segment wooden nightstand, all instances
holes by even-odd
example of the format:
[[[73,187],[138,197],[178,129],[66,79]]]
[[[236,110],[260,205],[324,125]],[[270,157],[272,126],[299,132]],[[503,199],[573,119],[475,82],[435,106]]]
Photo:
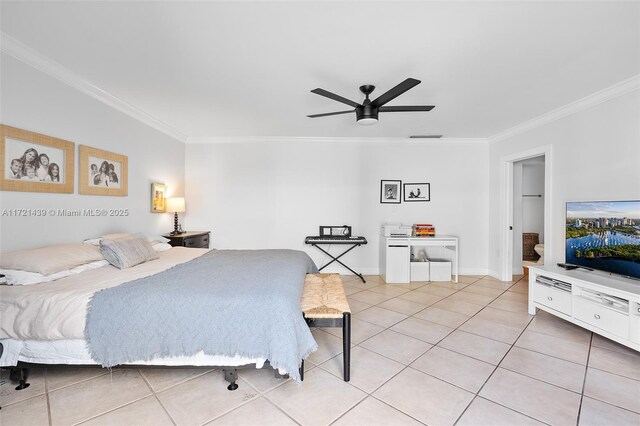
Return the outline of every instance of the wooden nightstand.
[[[209,248],[210,236],[210,231],[190,231],[180,234],[173,235],[167,234],[161,235],[166,238],[170,239],[169,244],[174,247],[181,246],[191,248]]]

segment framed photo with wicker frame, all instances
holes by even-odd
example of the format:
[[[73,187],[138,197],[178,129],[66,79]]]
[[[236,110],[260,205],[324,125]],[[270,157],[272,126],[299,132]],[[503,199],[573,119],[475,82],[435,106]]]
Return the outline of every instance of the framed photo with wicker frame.
[[[72,142],[33,132],[4,125],[0,125],[0,190],[7,191],[74,193],[75,144]]]
[[[79,145],[79,193],[87,195],[128,196],[128,157],[124,155],[114,153],[83,145]]]

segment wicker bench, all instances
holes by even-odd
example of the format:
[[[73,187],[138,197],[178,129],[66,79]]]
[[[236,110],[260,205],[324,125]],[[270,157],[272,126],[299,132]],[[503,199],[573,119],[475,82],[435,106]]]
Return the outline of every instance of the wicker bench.
[[[351,313],[342,282],[339,274],[310,274],[306,276],[301,304],[303,315],[309,327],[342,327],[343,337],[343,367],[344,381],[350,381],[350,355],[351,333]],[[300,370],[301,378],[304,379],[304,359]]]

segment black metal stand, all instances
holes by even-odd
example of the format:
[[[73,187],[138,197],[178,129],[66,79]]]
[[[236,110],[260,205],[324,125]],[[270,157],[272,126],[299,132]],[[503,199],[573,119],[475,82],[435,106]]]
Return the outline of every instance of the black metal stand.
[[[362,274],[358,273],[342,262],[339,259],[350,251],[359,246],[363,245],[363,243],[354,243],[346,250],[336,257],[319,246],[322,243],[309,243],[314,247],[315,247],[333,259],[318,269],[321,271],[328,266],[334,262],[337,262],[344,267],[360,278],[364,284],[366,282]],[[332,245],[329,243],[323,243],[325,244]]]

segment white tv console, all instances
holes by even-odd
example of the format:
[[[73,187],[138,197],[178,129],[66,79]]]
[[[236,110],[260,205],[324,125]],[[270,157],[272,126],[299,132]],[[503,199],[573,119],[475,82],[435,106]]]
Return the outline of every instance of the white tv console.
[[[640,281],[621,277],[614,277],[604,272],[590,271],[580,269],[568,270],[555,266],[537,266],[529,268],[529,314],[535,315],[536,307],[640,352]]]

